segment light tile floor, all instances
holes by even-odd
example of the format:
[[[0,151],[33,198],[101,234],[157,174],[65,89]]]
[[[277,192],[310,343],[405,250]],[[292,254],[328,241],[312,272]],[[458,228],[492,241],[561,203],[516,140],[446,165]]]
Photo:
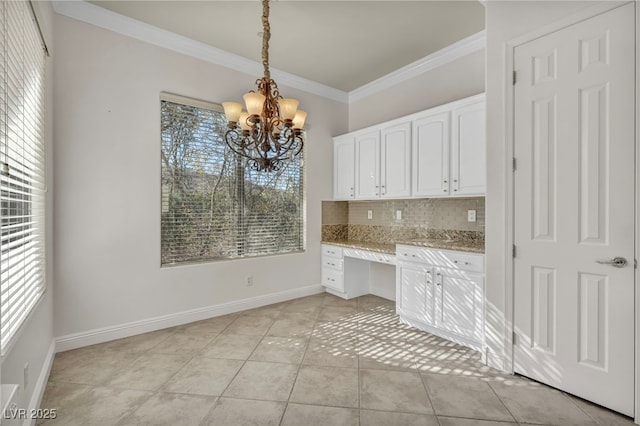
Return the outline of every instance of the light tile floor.
[[[346,425],[363,426],[386,425],[494,426],[542,424],[564,426],[631,425],[631,420],[574,397],[520,377],[503,374],[480,364],[478,353],[399,323],[393,302],[371,296],[345,301],[326,293],[62,353],[56,356],[41,408],[57,408],[58,417],[38,424],[73,426],[133,425],[174,426],[206,425],[239,426],[243,425],[330,426]]]

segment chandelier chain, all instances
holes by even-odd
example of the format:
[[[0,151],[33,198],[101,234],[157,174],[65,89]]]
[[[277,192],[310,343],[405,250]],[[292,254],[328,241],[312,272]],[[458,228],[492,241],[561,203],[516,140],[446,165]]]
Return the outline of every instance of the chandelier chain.
[[[269,15],[269,0],[263,0],[263,13],[262,17],[263,31],[262,60],[264,68],[264,76],[268,79],[270,79],[269,60],[269,42],[271,34],[270,32]]]

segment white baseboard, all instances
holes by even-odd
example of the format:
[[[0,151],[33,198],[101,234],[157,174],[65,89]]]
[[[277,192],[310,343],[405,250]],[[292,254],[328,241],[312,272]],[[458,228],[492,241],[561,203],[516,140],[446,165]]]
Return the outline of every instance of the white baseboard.
[[[27,414],[39,408],[47,385],[49,376],[56,352],[56,340],[52,339],[36,383],[35,384],[31,399],[27,408]],[[23,424],[25,426],[34,426],[37,420],[35,419],[26,419]],[[55,408],[53,407],[42,407],[45,408]]]
[[[513,373],[510,366],[507,362],[507,360],[504,355],[496,353],[487,348],[485,352],[485,356],[486,358],[485,362],[488,366],[503,372],[509,373]]]
[[[100,343],[184,324],[236,312],[324,292],[324,287],[319,284],[294,289],[211,306],[142,320],[118,325],[71,334],[55,338],[55,348],[57,352],[61,352]]]

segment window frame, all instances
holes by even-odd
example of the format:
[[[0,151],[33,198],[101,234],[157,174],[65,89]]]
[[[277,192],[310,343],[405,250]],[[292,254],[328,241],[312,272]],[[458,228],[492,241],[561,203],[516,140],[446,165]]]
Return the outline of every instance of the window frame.
[[[0,274],[9,273],[11,277],[17,273],[22,284],[11,284],[0,297],[0,305],[9,294],[23,294],[15,300],[21,303],[16,308],[8,302],[4,311],[0,309],[0,326],[10,325],[7,330],[0,329],[0,355],[4,358],[11,351],[47,292],[47,224],[48,216],[47,189],[48,182],[47,163],[47,59],[49,53],[34,5],[30,0],[21,0],[0,5],[0,21],[4,23],[2,41],[3,61],[0,68],[2,86],[0,104],[2,138],[0,142],[0,157],[3,174],[0,187],[7,198],[3,200],[0,215],[1,220],[20,218],[20,215],[3,214],[6,202],[9,206],[13,203],[10,195],[12,186],[14,191],[19,189],[13,181],[22,181],[22,189],[28,196],[28,213],[29,225],[24,234],[34,236],[21,238],[24,242],[18,246],[6,248],[10,239],[0,246]],[[31,258],[16,272],[15,265],[5,269],[6,264],[13,256]],[[13,83],[18,89],[17,100],[10,97],[11,87],[9,75],[13,63],[13,73],[20,76],[18,83]],[[23,126],[18,139],[12,141],[11,135],[15,130],[9,131],[11,121],[17,118],[13,126]],[[16,143],[23,148],[23,156],[10,155],[10,145]],[[10,18],[9,3],[14,3],[14,12],[18,11],[19,17]],[[11,33],[13,19],[24,24]],[[18,113],[12,119],[11,104],[19,105]],[[12,169],[29,177],[25,179],[10,174]],[[16,58],[22,58],[22,66],[16,66]],[[32,250],[19,250],[26,245],[32,245]],[[31,114],[26,114],[27,108],[32,109]],[[20,158],[29,160],[21,164]],[[8,224],[2,224],[4,232]],[[28,86],[35,81],[37,85]],[[16,290],[20,285],[25,288]]]
[[[307,190],[306,151],[304,148],[299,155],[302,169],[300,176],[302,183],[302,187],[300,191],[300,218],[301,222],[300,237],[300,249],[277,253],[254,254],[249,256],[245,255],[234,257],[215,257],[168,263],[163,263],[162,258],[163,254],[162,239],[162,215],[163,209],[162,172],[162,118],[160,113],[159,118],[160,122],[158,126],[160,130],[160,146],[158,162],[160,166],[160,239],[159,256],[161,268],[169,268],[180,267],[213,263],[255,259],[267,257],[293,255],[305,253],[307,249]],[[162,102],[165,101],[208,110],[224,114],[224,110],[221,104],[176,94],[174,93],[162,91],[159,95],[159,100],[160,112],[162,111]]]

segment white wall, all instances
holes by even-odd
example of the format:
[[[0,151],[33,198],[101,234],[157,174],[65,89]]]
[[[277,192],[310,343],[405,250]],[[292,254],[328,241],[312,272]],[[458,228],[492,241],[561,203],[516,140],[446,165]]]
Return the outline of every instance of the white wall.
[[[49,350],[53,343],[53,295],[54,291],[53,270],[54,259],[53,246],[53,177],[52,157],[53,141],[53,63],[55,56],[55,49],[53,35],[53,10],[49,1],[34,2],[37,15],[51,55],[46,62],[46,92],[45,97],[46,119],[45,136],[47,155],[47,171],[49,187],[46,197],[46,218],[47,264],[46,275],[47,289],[45,294],[27,320],[7,354],[2,360],[0,376],[3,384],[19,384],[21,388],[20,394],[21,408],[29,407],[30,402],[35,398],[34,405],[38,403],[48,376],[48,370],[50,366]],[[25,388],[23,381],[23,371],[25,363],[29,363],[29,382]],[[39,379],[45,382],[38,383]],[[29,408],[37,408],[33,405]]]
[[[60,15],[56,15],[56,40],[57,44],[55,98],[56,121],[54,166],[56,171],[55,242],[55,275],[57,286],[55,296],[55,335],[63,336],[297,288],[320,284],[321,200],[331,198],[332,135],[347,132],[347,106],[296,90],[280,87],[283,95],[299,98],[303,109],[308,112],[310,127],[306,143],[307,249],[306,253],[165,268],[160,268],[160,153],[159,92],[164,91],[214,102],[241,99],[241,94],[253,88],[257,75],[246,75],[113,33]],[[244,283],[247,275],[255,276],[254,287],[246,287]]]
[[[506,43],[511,40],[597,4],[599,2],[584,2],[572,1],[562,2],[488,1],[486,9],[487,46],[487,177],[486,216],[486,299],[487,303],[486,320],[487,331],[486,335],[490,353],[489,360],[491,365],[497,368],[510,369],[510,361],[505,358],[507,348],[504,343],[506,322],[511,320],[505,317],[507,285],[511,285],[505,276],[507,253],[510,248],[505,229],[506,217],[505,193],[506,177],[511,167],[511,159],[506,157],[507,141],[505,137],[505,109],[511,106],[505,105],[505,88],[511,77],[504,74],[506,67],[505,61]]]
[[[483,49],[474,53],[470,54],[402,83],[349,105],[349,132],[365,127],[383,122],[473,95],[484,92],[485,82],[485,53]]]

